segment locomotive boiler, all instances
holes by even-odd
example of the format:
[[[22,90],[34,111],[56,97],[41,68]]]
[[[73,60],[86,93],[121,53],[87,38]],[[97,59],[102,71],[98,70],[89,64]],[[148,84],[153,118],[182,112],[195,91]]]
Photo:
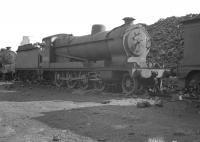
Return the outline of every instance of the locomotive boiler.
[[[137,79],[139,75],[145,78],[149,78],[152,76],[152,72],[157,72],[157,75],[160,76],[160,69],[149,69],[146,62],[146,57],[150,49],[151,44],[149,35],[145,28],[142,24],[133,24],[134,18],[127,17],[122,20],[124,20],[124,24],[109,31],[105,31],[105,26],[101,25],[93,25],[91,34],[83,36],[74,36],[71,34],[58,34],[43,38],[41,46],[36,48],[35,46],[27,48],[24,46],[20,46],[18,50],[19,59],[17,59],[17,64],[21,65],[16,68],[19,74],[31,73],[35,72],[41,78],[47,80],[54,80],[57,86],[66,86],[70,88],[81,87],[79,88],[85,89],[93,87],[99,90],[104,90],[106,86],[113,86],[118,85],[122,88],[123,92],[130,93],[137,89],[139,81]],[[35,59],[29,60],[26,68],[25,60],[25,56],[30,57],[36,56]],[[31,63],[35,67],[31,68]]]
[[[122,65],[126,64],[129,59],[131,63],[137,61],[135,62],[141,61],[145,62],[146,56],[149,50],[150,46],[150,38],[145,28],[141,25],[133,25],[132,22],[135,19],[129,18],[124,18],[125,24],[110,31],[105,31],[105,26],[101,25],[93,25],[91,35],[82,36],[78,37],[67,34],[62,34],[49,37],[43,39],[43,41],[49,49],[50,56],[46,55],[47,62],[58,62],[64,60],[60,58],[65,58],[70,60],[89,61],[97,61],[101,60],[110,62],[113,65]]]

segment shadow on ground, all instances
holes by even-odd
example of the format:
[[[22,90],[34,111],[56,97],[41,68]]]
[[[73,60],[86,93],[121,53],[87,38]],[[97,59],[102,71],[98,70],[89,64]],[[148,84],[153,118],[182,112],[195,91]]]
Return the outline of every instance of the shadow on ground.
[[[199,122],[200,116],[190,111],[190,108],[185,108],[183,104],[178,107],[183,107],[181,110],[173,109],[177,105],[172,103],[167,105],[165,109],[153,107],[144,109],[139,109],[133,106],[119,107],[121,106],[106,106],[87,108],[67,110],[47,112],[43,113],[43,116],[32,118],[46,124],[52,128],[64,129],[62,130],[68,129],[80,135],[87,136],[99,141],[120,142],[130,142],[135,141],[140,142],[144,142],[151,138],[158,137],[166,140],[167,141],[177,140],[179,142],[186,142],[200,139],[200,134],[197,133],[200,127],[200,123]]]
[[[17,102],[36,101],[49,101],[54,100],[67,101],[86,102],[101,102],[108,99],[111,99],[116,98],[114,99],[127,97],[125,95],[118,93],[101,92],[93,90],[75,90],[64,88],[57,88],[54,86],[44,86],[46,85],[40,86],[24,86],[22,87],[18,85],[15,86],[10,88],[5,88],[5,86],[0,86],[0,101],[13,101]],[[98,96],[98,100],[97,98]]]

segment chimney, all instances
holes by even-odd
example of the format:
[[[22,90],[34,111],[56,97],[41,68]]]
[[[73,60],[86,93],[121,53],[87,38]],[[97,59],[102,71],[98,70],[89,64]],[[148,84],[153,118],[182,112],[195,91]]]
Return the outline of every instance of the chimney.
[[[6,50],[10,50],[12,48],[10,47],[6,47]]]
[[[104,32],[106,28],[104,25],[98,24],[96,24],[92,26],[92,30],[91,33],[92,35],[100,32]]]
[[[123,17],[124,23],[124,24],[128,25],[132,25],[134,20],[136,20],[134,18],[130,17],[125,17],[124,19]]]

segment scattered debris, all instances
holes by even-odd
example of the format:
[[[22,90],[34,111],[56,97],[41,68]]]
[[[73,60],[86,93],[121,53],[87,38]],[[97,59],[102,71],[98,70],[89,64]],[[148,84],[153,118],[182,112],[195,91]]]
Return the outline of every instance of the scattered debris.
[[[134,132],[130,132],[130,133],[127,134],[129,135],[135,135],[135,133]]]
[[[54,135],[52,141],[59,141],[60,140],[59,136]]]
[[[7,84],[3,87],[8,90],[15,88],[13,87],[15,87],[14,84]]]
[[[139,108],[143,108],[150,107],[152,105],[147,101],[143,101],[141,102],[137,102],[137,105],[135,105]]]
[[[148,142],[165,142],[164,138],[162,137],[152,137],[154,138],[150,138],[149,137]]]
[[[175,136],[181,136],[179,137],[185,136],[194,135],[196,132],[194,130],[190,129],[177,129],[179,130],[174,130],[176,131],[172,134]]]
[[[108,104],[112,101],[108,100],[104,100],[106,101],[101,102],[101,104]]]
[[[44,128],[40,128],[39,131],[39,132],[43,132],[45,129]]]
[[[188,87],[187,87],[183,89],[178,92],[179,98],[179,100],[185,100],[183,99],[194,100],[198,100],[200,96],[199,95],[195,88],[192,86]]]
[[[118,100],[114,99],[110,100],[109,106],[110,105],[114,105],[123,106],[128,106],[132,105],[137,106],[137,103],[144,102],[146,102],[150,104],[151,105],[152,105],[156,102],[154,100],[150,99],[135,98],[131,98],[127,99],[122,99]]]
[[[174,132],[173,135],[176,136],[185,136],[187,135],[183,132]]]
[[[156,97],[155,100],[155,101],[154,105],[159,107],[163,107],[163,102],[160,98]]]
[[[26,96],[30,96],[32,94],[29,92],[23,92],[22,95]]]
[[[112,126],[113,128],[118,130],[127,128],[129,126],[124,124],[120,124],[118,125],[114,125]]]
[[[101,138],[97,140],[100,142],[104,142],[107,141],[105,138]]]
[[[66,130],[62,130],[62,133],[66,133],[68,131]]]
[[[183,96],[181,94],[179,97],[179,100],[183,100]]]
[[[0,132],[0,138],[11,136],[16,134],[16,133],[15,129],[10,126],[5,126],[1,128],[0,129],[1,134]]]

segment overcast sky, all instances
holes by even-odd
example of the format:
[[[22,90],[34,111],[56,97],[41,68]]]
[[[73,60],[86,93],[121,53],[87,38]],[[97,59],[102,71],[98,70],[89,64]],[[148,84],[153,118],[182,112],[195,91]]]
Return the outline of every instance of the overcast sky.
[[[131,0],[0,0],[0,48],[3,48],[7,46],[11,46],[13,50],[17,50],[17,46],[19,45],[22,40],[22,36],[30,36],[31,42],[41,41],[43,37],[59,33],[69,33],[75,35],[85,35],[90,33],[92,24],[104,24],[107,28],[109,30],[124,23],[122,20],[125,17],[133,17],[136,19],[135,23],[142,23],[151,24],[155,22],[161,18],[165,18],[171,16],[181,16],[192,13],[200,13],[199,0]]]

